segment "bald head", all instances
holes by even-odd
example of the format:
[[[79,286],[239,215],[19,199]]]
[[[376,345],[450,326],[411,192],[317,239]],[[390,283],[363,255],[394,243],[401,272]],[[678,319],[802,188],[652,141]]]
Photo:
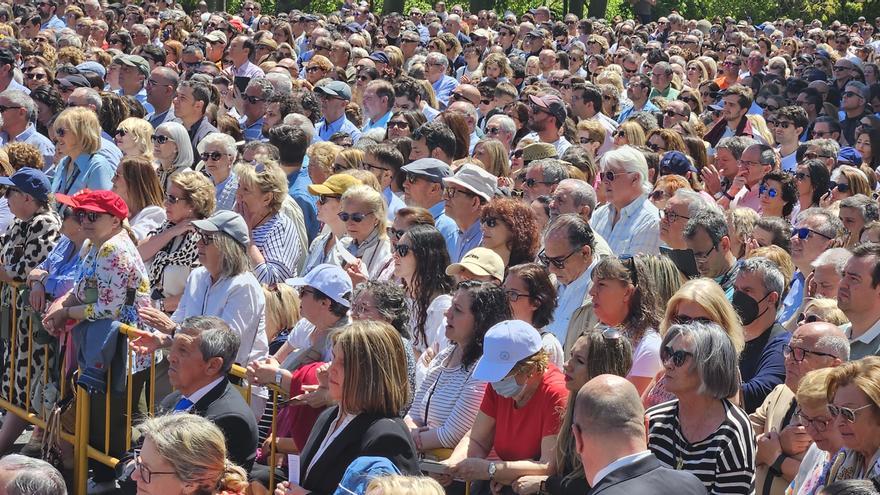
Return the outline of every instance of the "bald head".
[[[825,322],[811,322],[798,327],[793,333],[789,343],[792,351],[785,359],[786,376],[785,383],[790,390],[796,392],[801,378],[809,372],[818,369],[837,366],[849,359],[850,348],[848,339],[845,334],[838,326]]]
[[[645,411],[637,390],[631,382],[620,376],[606,374],[597,376],[586,383],[577,394],[574,412],[574,421],[584,437],[626,437],[632,439],[639,438],[645,440],[645,425],[644,421]]]
[[[459,95],[469,102],[475,106],[479,105],[481,98],[481,94],[478,88],[472,85],[468,84],[461,84],[453,90],[453,95]]]

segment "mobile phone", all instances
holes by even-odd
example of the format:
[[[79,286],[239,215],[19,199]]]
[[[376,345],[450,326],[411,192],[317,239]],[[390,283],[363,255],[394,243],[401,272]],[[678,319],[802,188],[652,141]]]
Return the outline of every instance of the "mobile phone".
[[[671,259],[678,269],[689,279],[699,277],[699,272],[695,257],[692,250],[688,249],[681,250],[679,249],[674,249],[664,246],[660,246],[660,254]]]
[[[240,76],[235,76],[234,83],[240,94],[243,96],[251,79],[250,77]]]
[[[445,474],[448,470],[448,466],[442,463],[436,461],[424,459],[420,461],[419,465],[421,471],[425,473],[440,474]]]

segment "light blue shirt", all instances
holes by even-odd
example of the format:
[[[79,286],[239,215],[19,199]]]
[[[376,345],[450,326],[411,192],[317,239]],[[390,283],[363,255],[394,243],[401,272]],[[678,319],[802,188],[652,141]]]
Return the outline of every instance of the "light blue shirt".
[[[397,211],[406,206],[402,199],[393,192],[390,187],[386,187],[382,193],[387,207],[388,217],[389,221],[393,222]]]
[[[376,128],[380,128],[384,130],[387,128],[388,121],[389,121],[393,112],[389,111],[375,122],[375,123],[369,120],[367,122],[362,129],[365,132]]]
[[[447,250],[451,257],[455,252],[458,235],[458,227],[454,220],[445,214],[445,201],[440,201],[428,209],[432,215],[435,221],[435,226],[443,235],[446,240],[447,246]]]
[[[594,257],[593,261],[581,275],[569,284],[565,285],[560,283],[557,289],[557,299],[558,303],[553,315],[553,321],[544,328],[554,335],[561,343],[566,341],[569,323],[574,312],[583,305],[592,284],[591,274],[594,268],[598,263],[598,257]]]
[[[96,153],[110,163],[114,170],[116,169],[123,156],[122,152],[111,138],[107,134],[102,131],[101,140],[101,149]]]
[[[599,207],[593,215],[590,223],[594,230],[606,240],[615,255],[659,254],[660,241],[659,236],[659,211],[648,199],[647,195],[641,195],[621,210],[616,225],[613,221],[616,213],[614,206],[609,203]]]
[[[638,113],[633,105],[631,105],[621,112],[618,117],[617,122],[621,124],[628,118],[635,113]],[[658,111],[660,109],[649,100],[645,104],[640,111],[648,112],[652,113]]]
[[[458,86],[459,82],[454,78],[445,74],[433,84],[432,84],[436,97],[442,108],[446,108],[448,106],[449,100],[454,89]]]
[[[29,124],[23,132],[12,138],[5,132],[0,133],[0,146],[8,144],[10,142],[21,142],[33,145],[39,149],[44,161],[44,170],[48,169],[53,165],[55,152],[55,147],[51,140],[38,132],[33,124]]]
[[[451,263],[457,263],[472,249],[480,246],[483,238],[480,219],[479,219],[463,232],[458,230],[458,239],[455,251],[450,252]]]
[[[805,280],[803,273],[798,270],[795,273],[789,286],[787,294],[784,300],[782,309],[777,319],[780,322],[785,322],[792,318],[803,301]]]
[[[63,29],[67,27],[65,22],[54,14],[50,19],[41,25],[40,30],[50,29],[54,29],[58,30]]]
[[[23,85],[18,83],[15,79],[11,79],[6,89],[7,90],[18,90],[23,92],[28,95],[31,93],[30,89]]]
[[[311,194],[308,190],[308,186],[312,184],[311,180],[308,174],[308,157],[305,156],[301,167],[299,171],[288,175],[288,193],[300,207],[302,211],[307,233],[308,241],[309,245],[319,233],[320,223],[317,218],[316,205],[317,197]]]
[[[316,135],[316,141],[329,141],[331,136],[339,131],[351,135],[353,144],[357,143],[361,135],[361,131],[343,114],[339,119],[329,124],[323,119],[318,123]]]
[[[249,126],[246,126],[247,117],[242,117],[239,122],[241,127],[243,130],[243,137],[246,142],[261,140],[263,139],[262,131],[263,119],[262,117]]]
[[[435,109],[429,105],[425,105],[422,111],[423,114],[426,118],[428,122],[432,121],[440,114],[439,110]]]
[[[110,190],[112,186],[112,179],[116,169],[102,156],[96,153],[91,155],[82,154],[77,157],[72,166],[68,166],[70,158],[61,161],[52,180],[52,192],[72,195],[85,188],[93,190]]]

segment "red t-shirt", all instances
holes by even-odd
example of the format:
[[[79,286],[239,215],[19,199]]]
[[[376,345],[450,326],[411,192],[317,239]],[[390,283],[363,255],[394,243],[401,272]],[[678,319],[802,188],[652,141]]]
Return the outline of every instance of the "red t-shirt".
[[[481,406],[481,412],[495,419],[494,449],[498,457],[503,461],[526,460],[538,460],[541,455],[541,441],[544,437],[557,434],[561,426],[569,393],[565,386],[564,376],[556,366],[551,363],[535,393],[522,408],[516,409],[514,400],[499,396],[491,385],[487,386]]]

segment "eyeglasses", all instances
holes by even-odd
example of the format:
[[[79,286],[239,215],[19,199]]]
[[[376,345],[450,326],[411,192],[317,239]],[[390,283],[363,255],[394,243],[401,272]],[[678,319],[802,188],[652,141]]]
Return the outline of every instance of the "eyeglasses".
[[[759,188],[759,196],[762,196],[766,194],[770,198],[776,198],[778,194],[778,191],[774,188],[768,187],[762,184]]]
[[[655,143],[649,142],[647,142],[646,145],[647,147],[656,153],[658,153],[661,151],[666,151],[665,145],[659,145]]]
[[[661,219],[667,219],[669,223],[673,223],[679,219],[689,220],[690,217],[678,214],[668,209],[663,209],[665,210],[660,210]]]
[[[509,301],[514,302],[518,301],[519,298],[531,298],[530,294],[517,292],[516,290],[510,289],[506,289],[505,293]]]
[[[409,129],[409,124],[407,121],[403,120],[401,121],[389,121],[387,125],[388,128],[407,129]]]
[[[401,258],[406,257],[412,249],[410,245],[398,243],[394,249],[395,253]]]
[[[627,171],[619,172],[607,171],[609,172],[600,173],[600,178],[605,181],[609,182],[613,182],[617,176],[626,175],[633,173]]]
[[[155,134],[151,136],[151,140],[156,143],[160,144],[165,144],[172,139],[167,136]]]
[[[210,234],[203,231],[198,231],[199,237],[199,242],[207,246],[212,244],[216,241],[217,235],[215,234]]]
[[[806,415],[799,409],[795,412],[802,426],[812,426],[816,431],[821,433],[826,431],[828,427],[828,424],[832,421],[825,419],[812,418]]]
[[[828,404],[828,411],[831,416],[835,418],[842,416],[847,422],[851,423],[855,423],[855,417],[857,412],[868,408],[874,406],[874,403],[855,408],[849,408],[835,405],[831,404]]]
[[[831,155],[823,154],[821,154],[815,152],[809,151],[804,154],[804,158],[807,159],[831,158]],[[832,133],[828,133],[829,135]]]
[[[688,104],[694,104],[698,102],[697,98],[691,97],[679,97],[678,100],[684,102]]]
[[[521,149],[517,149],[519,150],[515,150],[510,154],[511,158],[520,158],[523,156],[523,152],[525,152]],[[583,138],[581,138],[582,145],[583,144]]]
[[[46,78],[46,74],[41,73],[30,72],[25,74],[29,80],[42,80]]]
[[[101,213],[92,211],[78,210],[74,210],[74,216],[77,218],[78,222],[83,223],[84,220],[88,220],[91,224],[95,222],[100,218]]]
[[[845,98],[856,96],[855,97],[863,98],[864,97],[860,94],[855,92],[850,91],[846,91],[841,95]]]
[[[140,454],[141,450],[139,449],[135,449],[134,467],[139,473],[140,478],[142,479],[145,484],[150,484],[153,475],[177,475],[177,472],[167,472],[153,471],[146,467],[142,462]]]
[[[357,213],[339,212],[338,216],[343,222],[347,222],[352,221],[356,223],[360,223],[368,216],[373,214],[373,212],[363,213]]]
[[[717,244],[713,244],[711,248],[704,253],[694,253],[694,258],[699,261],[700,260],[705,260],[713,251],[717,249]]]
[[[452,199],[458,194],[463,194],[468,196],[472,198],[475,196],[472,192],[453,188],[452,187],[444,188],[443,193],[444,198],[448,199]]]
[[[850,191],[850,185],[846,183],[842,183],[834,182],[833,181],[829,183],[829,190],[837,189],[838,191],[842,193],[846,193]]]
[[[552,185],[556,183],[557,182],[547,181],[540,181],[534,178],[529,178],[524,181],[524,185],[528,187],[529,188],[533,188],[537,185],[535,184]]]
[[[564,256],[554,257],[548,257],[543,249],[538,255],[538,260],[547,267],[551,264],[558,269],[564,269],[566,261],[574,254],[582,251],[583,246],[579,246],[573,250],[568,254]]]
[[[815,234],[830,240],[834,237],[831,237],[806,227],[801,227],[803,228],[798,228],[794,230],[794,234],[801,240],[805,240],[809,238],[811,234]]]
[[[13,106],[4,106],[0,105],[0,113],[4,112],[11,109],[18,109],[23,107]]]
[[[597,141],[593,140],[595,139],[585,137],[581,137],[580,139],[579,137],[579,143],[582,144],[589,144]]]
[[[676,315],[672,317],[671,322],[673,324],[682,325],[686,325],[694,322],[705,323],[712,323],[711,319],[704,317],[692,317],[688,315]]]
[[[209,161],[207,160],[215,161],[219,161],[223,157],[228,155],[217,151],[211,152],[204,152],[200,154],[201,161]]]
[[[801,180],[809,179],[811,176],[809,174],[802,172],[797,172],[795,175],[796,180],[803,181]]]
[[[692,357],[693,353],[683,350],[674,350],[669,346],[664,346],[661,350],[660,355],[662,364],[663,363],[671,362],[676,367],[681,367],[689,356]]]
[[[341,197],[338,195],[327,195],[321,194],[323,195],[319,195],[318,202],[322,205],[326,204],[330,199],[338,199]]]
[[[405,230],[399,230],[390,226],[386,228],[387,234],[389,237],[393,237],[397,239],[395,240],[400,240],[402,237],[406,232]]]
[[[676,117],[674,116],[683,117],[689,117],[689,114],[681,114],[677,113],[672,109],[667,109],[663,114],[669,117]]]
[[[494,228],[497,226],[498,220],[497,218],[493,217],[486,217],[480,219],[481,224],[485,225],[490,228]]]
[[[242,97],[244,101],[254,104],[265,101],[265,99],[260,97],[255,96],[243,95]]]
[[[797,347],[793,347],[789,344],[785,344],[782,349],[784,358],[792,357],[795,362],[802,362],[805,358],[807,354],[812,354],[822,356],[835,358],[836,356],[832,355],[832,354],[809,350]]]
[[[171,194],[166,194],[165,199],[169,204],[176,204],[184,198],[182,198],[178,197]]]

